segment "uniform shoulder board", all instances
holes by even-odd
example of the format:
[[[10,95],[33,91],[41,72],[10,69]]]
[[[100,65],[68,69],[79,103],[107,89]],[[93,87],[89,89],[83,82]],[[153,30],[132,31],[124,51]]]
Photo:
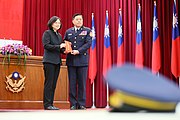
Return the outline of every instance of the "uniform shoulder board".
[[[86,29],[91,30],[89,27],[83,27]]]
[[[74,30],[74,27],[72,27],[68,30]]]

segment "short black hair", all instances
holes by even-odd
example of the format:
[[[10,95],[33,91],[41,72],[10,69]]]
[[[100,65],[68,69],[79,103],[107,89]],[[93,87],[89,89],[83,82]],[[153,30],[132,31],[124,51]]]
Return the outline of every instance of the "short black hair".
[[[76,16],[80,16],[78,15],[82,16],[82,14],[80,13],[75,13],[72,18],[73,20]]]
[[[54,23],[59,19],[61,22],[61,19],[60,18],[56,16],[52,16],[49,20],[47,24],[48,28],[51,30],[53,30],[52,25]],[[61,30],[62,25],[61,23],[59,30],[60,28]]]

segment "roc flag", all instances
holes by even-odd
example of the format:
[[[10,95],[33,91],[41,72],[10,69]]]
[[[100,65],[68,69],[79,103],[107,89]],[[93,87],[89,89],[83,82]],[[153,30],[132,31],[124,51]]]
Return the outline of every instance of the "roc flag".
[[[152,52],[152,71],[153,73],[157,73],[159,70],[161,66],[161,59],[160,55],[161,57],[160,50],[160,42],[158,28],[159,30],[158,25],[157,11],[156,8],[156,1],[154,1],[154,10],[153,25],[153,37]]]
[[[91,81],[91,85],[93,83],[96,76],[97,70],[97,63],[96,59],[97,61],[96,56],[96,35],[94,21],[94,15],[92,12],[92,43],[90,48],[90,52],[89,65],[89,78]]]
[[[104,44],[103,59],[103,76],[105,77],[107,70],[109,70],[111,67],[111,54],[110,39],[109,29],[108,20],[108,11],[106,11],[106,20],[105,24],[104,37]]]
[[[178,24],[178,17],[176,11],[176,4],[175,0],[174,0],[173,13],[173,21],[172,28],[173,26],[172,31],[172,44],[171,59],[171,69],[172,73],[176,78],[180,76],[180,38]]]
[[[136,39],[136,45],[135,60],[135,66],[141,68],[143,67],[143,58],[144,60],[143,55],[143,51],[142,36],[142,30],[141,23],[140,8],[140,4],[138,4],[138,9],[137,24]]]
[[[119,11],[119,16],[118,31],[118,44],[117,59],[117,65],[120,66],[124,63],[124,45],[123,38],[122,23],[122,19],[121,8]]]

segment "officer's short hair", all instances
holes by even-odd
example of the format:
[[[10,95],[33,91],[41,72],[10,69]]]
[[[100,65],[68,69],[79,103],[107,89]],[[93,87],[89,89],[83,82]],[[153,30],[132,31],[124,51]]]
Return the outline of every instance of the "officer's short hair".
[[[80,13],[75,13],[72,18],[73,20],[76,16],[80,16],[78,15],[82,16],[82,14]]]
[[[48,28],[51,30],[53,30],[52,25],[54,23],[59,19],[61,22],[61,19],[60,18],[56,16],[52,16],[49,20],[47,24]],[[59,29],[61,29],[62,25],[62,23],[60,27]]]

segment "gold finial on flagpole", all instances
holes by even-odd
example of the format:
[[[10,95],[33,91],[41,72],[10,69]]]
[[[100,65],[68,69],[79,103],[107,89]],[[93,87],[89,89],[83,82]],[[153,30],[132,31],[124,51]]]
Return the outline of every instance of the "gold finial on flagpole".
[[[154,5],[156,5],[156,0],[154,0]]]
[[[119,12],[120,16],[122,14],[121,9],[120,7]]]
[[[139,10],[141,10],[140,7],[141,9],[140,3],[138,3]]]
[[[108,10],[106,10],[106,15],[108,15]]]

